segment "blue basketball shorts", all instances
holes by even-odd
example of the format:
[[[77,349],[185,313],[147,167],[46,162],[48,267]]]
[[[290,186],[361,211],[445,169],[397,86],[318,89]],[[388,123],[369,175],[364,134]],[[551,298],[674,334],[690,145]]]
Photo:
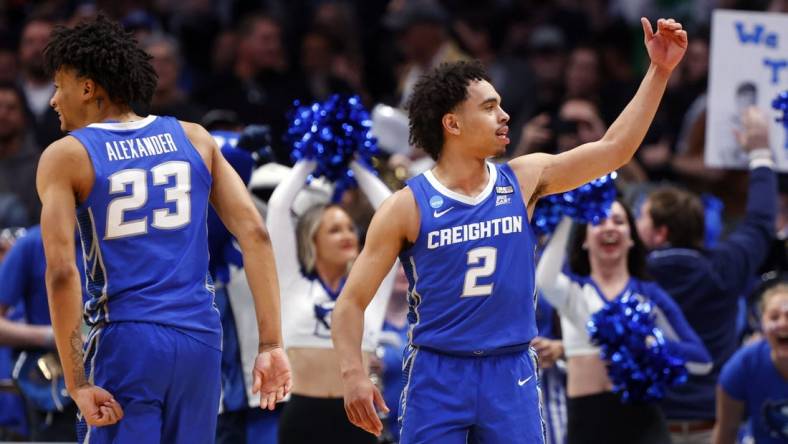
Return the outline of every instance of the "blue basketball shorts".
[[[87,427],[83,419],[79,419],[78,430],[81,443],[158,444],[214,443],[220,397],[221,377],[220,373],[221,351],[207,345],[177,329],[157,324],[141,322],[117,322],[93,329],[88,339],[85,364],[87,374],[94,384],[110,392],[123,408],[124,416],[117,424],[104,427]]]
[[[504,444],[536,444],[545,442],[544,424],[542,419],[535,352],[530,349],[507,354],[480,357],[447,355],[422,348],[409,347],[405,353],[403,368],[406,384],[401,396],[400,406],[401,444],[463,444],[467,443]]]

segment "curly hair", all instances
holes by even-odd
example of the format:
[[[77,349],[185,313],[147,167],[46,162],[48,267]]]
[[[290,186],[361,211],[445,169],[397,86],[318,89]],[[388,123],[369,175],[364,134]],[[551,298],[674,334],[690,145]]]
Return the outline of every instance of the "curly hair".
[[[157,84],[157,75],[150,62],[151,56],[138,46],[136,40],[117,23],[100,14],[95,20],[85,21],[72,28],[57,26],[43,53],[45,69],[51,75],[61,68],[73,68],[79,76],[90,78],[106,90],[110,100],[115,103],[149,105]]]
[[[468,86],[472,81],[491,80],[482,64],[478,61],[460,61],[453,63],[444,63],[430,72],[422,76],[416,84],[407,106],[410,121],[409,126],[410,131],[409,142],[427,152],[433,159],[437,160],[443,148],[444,140],[442,121],[443,116],[453,110],[462,102],[468,98]]]

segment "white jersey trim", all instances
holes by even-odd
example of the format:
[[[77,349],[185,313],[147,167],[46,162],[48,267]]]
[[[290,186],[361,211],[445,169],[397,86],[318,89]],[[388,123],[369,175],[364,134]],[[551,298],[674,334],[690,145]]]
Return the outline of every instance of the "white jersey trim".
[[[109,130],[137,130],[145,127],[154,121],[158,116],[151,114],[141,120],[125,122],[120,122],[94,123],[87,126],[90,128],[95,128]]]
[[[432,170],[428,170],[423,173],[425,177],[432,187],[436,189],[440,193],[450,198],[459,202],[474,206],[484,201],[491,193],[497,180],[497,168],[490,162],[486,162],[489,173],[489,180],[486,186],[481,193],[474,197],[464,195],[451,190],[439,182],[437,178],[433,174]]]

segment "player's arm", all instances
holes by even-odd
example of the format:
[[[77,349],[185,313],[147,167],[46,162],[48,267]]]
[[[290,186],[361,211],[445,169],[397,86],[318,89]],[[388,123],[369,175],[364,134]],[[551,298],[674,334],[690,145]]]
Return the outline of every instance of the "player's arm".
[[[687,35],[680,24],[672,20],[660,19],[657,23],[657,32],[653,33],[651,25],[646,18],[641,19],[645,36],[645,43],[652,62],[641,84],[633,98],[599,141],[587,143],[557,155],[537,153],[513,159],[510,164],[520,178],[538,178],[535,189],[529,194],[530,198],[529,204],[535,203],[535,198],[572,189],[618,168],[625,164],[630,160],[641,143],[654,117],[672,71],[682,58],[687,46]]]
[[[37,189],[42,203],[41,230],[47,264],[45,278],[52,326],[68,392],[75,401],[88,424],[98,426],[110,425],[119,421],[123,415],[121,407],[108,392],[89,383],[86,377],[83,362],[83,342],[81,333],[82,317],[82,297],[80,277],[76,262],[75,245],[76,197],[78,185],[78,174],[85,172],[87,156],[77,140],[71,137],[66,137],[55,142],[44,151],[39,162],[37,173]]]
[[[290,366],[282,347],[279,289],[271,240],[261,217],[240,177],[222,155],[212,136],[199,125],[183,123],[190,140],[203,155],[209,156],[207,163],[213,180],[210,201],[223,223],[237,240],[242,250],[245,272],[254,300],[258,326],[259,346],[254,372],[253,392],[261,394],[261,408],[274,409],[276,402],[281,400],[290,390],[291,382]]]
[[[374,215],[368,230],[364,248],[355,262],[334,309],[332,317],[332,339],[339,358],[341,372],[343,380],[345,409],[350,421],[357,426],[378,436],[382,431],[382,424],[376,413],[373,403],[377,405],[381,410],[388,411],[380,393],[369,380],[367,371],[363,366],[361,348],[363,332],[364,313],[385,276],[389,273],[408,236],[409,223],[417,219],[414,200],[411,191],[407,188],[397,192],[383,203]]]

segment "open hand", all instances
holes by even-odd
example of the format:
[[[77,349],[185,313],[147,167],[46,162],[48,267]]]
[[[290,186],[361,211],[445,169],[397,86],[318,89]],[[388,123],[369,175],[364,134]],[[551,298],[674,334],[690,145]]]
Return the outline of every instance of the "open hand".
[[[260,393],[260,408],[265,409],[274,410],[277,402],[282,400],[290,391],[292,384],[292,378],[290,365],[286,354],[280,346],[259,352],[254,365],[253,374],[253,383],[252,392],[255,394]]]
[[[644,40],[651,62],[655,65],[668,71],[672,71],[681,60],[685,53],[688,46],[688,39],[686,31],[683,30],[681,24],[672,19],[659,19],[657,22],[657,32],[654,34],[651,24],[647,18],[642,17],[641,22],[644,32]]]
[[[88,425],[97,427],[113,425],[122,419],[124,415],[123,411],[120,405],[109,392],[98,386],[87,384],[75,389],[70,395],[75,402],[82,416]]]
[[[347,415],[351,423],[364,430],[377,436],[381,434],[383,430],[383,426],[375,407],[387,414],[389,410],[380,392],[366,376],[360,374],[359,376],[349,380],[344,380],[344,404]]]

